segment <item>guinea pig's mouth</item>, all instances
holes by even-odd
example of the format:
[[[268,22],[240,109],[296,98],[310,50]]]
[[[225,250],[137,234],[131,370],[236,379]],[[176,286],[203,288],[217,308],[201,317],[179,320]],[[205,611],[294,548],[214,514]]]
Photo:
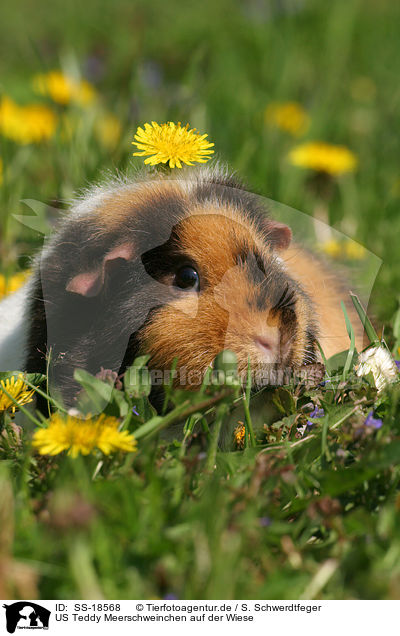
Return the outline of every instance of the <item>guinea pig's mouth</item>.
[[[248,364],[250,361],[250,365],[252,380],[252,384],[257,391],[266,386],[275,386],[288,383],[290,378],[294,371],[293,365],[290,364],[291,354],[290,345],[290,341],[282,341],[281,335],[279,330],[269,329],[268,332],[260,333],[252,337],[251,343],[245,352],[242,348],[239,357],[240,361],[239,365],[241,378],[245,381],[247,374]]]

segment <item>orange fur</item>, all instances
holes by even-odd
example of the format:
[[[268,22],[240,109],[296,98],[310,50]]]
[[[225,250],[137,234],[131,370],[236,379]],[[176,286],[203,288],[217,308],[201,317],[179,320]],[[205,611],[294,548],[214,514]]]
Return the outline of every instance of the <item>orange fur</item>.
[[[347,333],[344,316],[340,302],[344,302],[351,322],[355,331],[356,341],[356,346],[360,351],[365,346],[363,342],[364,336],[362,326],[355,310],[349,298],[349,293],[343,281],[338,277],[318,258],[313,254],[294,244],[282,255],[288,270],[293,277],[300,282],[314,303],[320,328],[320,336],[319,341],[327,358],[349,348],[349,337]]]
[[[197,377],[197,384],[201,381],[202,375],[218,353],[224,349],[231,349],[237,354],[239,371],[245,377],[249,357],[254,371],[265,361],[255,343],[255,339],[261,335],[278,347],[291,347],[293,351],[292,366],[300,366],[306,345],[305,333],[309,319],[309,310],[303,298],[298,299],[296,308],[299,324],[295,340],[289,343],[286,338],[280,316],[272,311],[271,303],[263,310],[254,309],[253,303],[258,285],[251,283],[241,268],[236,264],[235,257],[238,242],[269,256],[272,252],[250,221],[238,220],[237,212],[228,208],[222,210],[210,207],[193,210],[193,215],[183,220],[180,230],[180,246],[189,259],[198,265],[200,278],[207,280],[207,286],[200,294],[190,293],[163,307],[142,331],[141,342],[143,351],[151,354],[151,367],[159,369],[170,369],[174,359],[178,358],[180,367]]]

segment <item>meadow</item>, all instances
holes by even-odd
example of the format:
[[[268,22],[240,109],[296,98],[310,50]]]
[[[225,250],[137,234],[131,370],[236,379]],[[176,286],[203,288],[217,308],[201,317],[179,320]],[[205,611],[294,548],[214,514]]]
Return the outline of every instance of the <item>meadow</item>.
[[[17,390],[8,369],[0,369],[0,598],[361,599],[400,599],[400,386],[395,373],[382,387],[376,369],[357,376],[357,357],[349,324],[349,350],[326,362],[325,381],[316,387],[301,384],[266,388],[255,395],[225,377],[195,393],[166,389],[171,408],[157,415],[148,400],[149,386],[143,357],[134,363],[139,373],[119,386],[81,372],[78,377],[86,392],[87,408],[107,396],[111,443],[99,438],[92,447],[48,448],[40,440],[48,424],[27,407],[35,388],[46,395],[46,378],[32,373]],[[24,2],[18,6],[2,4],[0,19],[0,298],[18,288],[29,274],[32,258],[75,193],[108,173],[142,168],[143,158],[132,156],[135,131],[146,122],[187,122],[214,143],[215,155],[238,172],[252,191],[329,225],[333,230],[318,246],[337,268],[344,266],[366,274],[365,285],[373,288],[368,308],[374,327],[358,307],[371,343],[400,359],[399,267],[400,189],[398,136],[400,92],[397,69],[400,50],[397,28],[400,6],[387,0],[336,0],[328,5],[314,0],[187,2],[89,0],[85,3],[53,1],[50,5]],[[55,424],[65,416],[62,406],[49,400]],[[368,266],[373,255],[383,262],[375,281]],[[163,433],[172,425],[183,433],[174,440]],[[14,406],[21,410],[23,426],[13,422]],[[216,368],[224,370],[228,362],[218,358]]]

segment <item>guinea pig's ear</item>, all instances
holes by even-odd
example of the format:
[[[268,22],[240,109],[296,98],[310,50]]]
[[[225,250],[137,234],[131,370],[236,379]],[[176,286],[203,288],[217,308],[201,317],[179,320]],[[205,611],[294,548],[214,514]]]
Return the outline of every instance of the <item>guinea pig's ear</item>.
[[[265,229],[268,242],[272,244],[272,247],[278,250],[285,250],[289,247],[292,237],[292,232],[290,228],[286,225],[280,222],[274,220],[268,219],[265,223]]]
[[[78,294],[87,297],[93,297],[99,294],[103,287],[107,271],[113,269],[118,263],[118,261],[128,261],[132,259],[134,254],[134,249],[133,245],[129,243],[125,243],[115,247],[105,255],[100,265],[92,270],[79,273],[70,280],[66,286],[66,291]]]

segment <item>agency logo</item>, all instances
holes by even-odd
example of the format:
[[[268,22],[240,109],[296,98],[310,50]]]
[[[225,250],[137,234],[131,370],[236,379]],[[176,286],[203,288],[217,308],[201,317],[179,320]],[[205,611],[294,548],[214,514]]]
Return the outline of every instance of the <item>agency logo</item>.
[[[9,605],[5,604],[3,606],[6,611],[6,626],[7,630],[10,634],[14,633],[16,629],[48,629],[49,621],[51,612],[47,609],[35,603],[28,601],[20,601]]]

